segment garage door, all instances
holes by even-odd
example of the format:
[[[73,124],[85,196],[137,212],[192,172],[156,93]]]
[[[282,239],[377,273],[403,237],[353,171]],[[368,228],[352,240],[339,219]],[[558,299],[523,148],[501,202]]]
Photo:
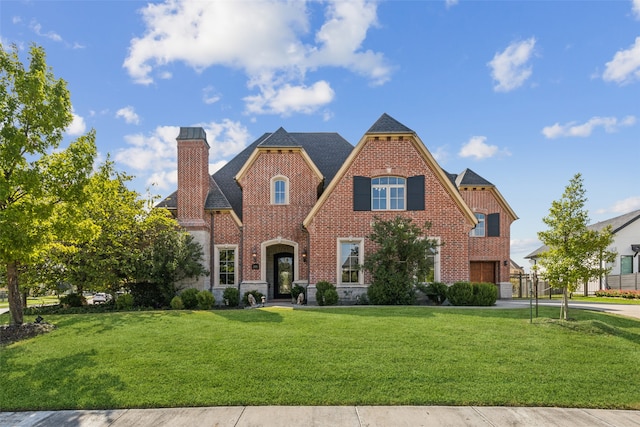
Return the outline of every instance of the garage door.
[[[470,281],[476,283],[481,282],[492,283],[496,283],[496,262],[490,261],[492,262],[470,262]]]

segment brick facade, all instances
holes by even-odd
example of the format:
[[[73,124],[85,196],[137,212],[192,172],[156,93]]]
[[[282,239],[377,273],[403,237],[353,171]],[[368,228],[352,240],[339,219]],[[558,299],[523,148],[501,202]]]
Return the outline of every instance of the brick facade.
[[[417,134],[384,114],[354,148],[336,134],[289,134],[282,129],[260,138],[211,178],[208,173],[208,144],[201,128],[182,128],[178,143],[178,191],[160,205],[175,210],[178,221],[197,236],[205,248],[207,266],[212,272],[210,280],[202,280],[197,287],[211,290],[219,303],[225,287],[236,286],[243,294],[246,290],[257,289],[271,299],[284,296],[277,271],[285,271],[288,286],[299,284],[307,287],[309,302],[314,303],[315,283],[324,280],[337,284],[341,300],[347,304],[366,292],[370,277],[365,274],[358,283],[341,283],[340,241],[359,242],[363,256],[375,249],[367,237],[371,232],[371,225],[375,218],[392,219],[399,215],[411,218],[416,224],[431,223],[433,227],[425,234],[442,242],[437,258],[437,280],[447,283],[470,279],[470,267],[475,262],[494,263],[496,271],[496,283],[508,282],[509,243],[511,223],[517,218],[495,187],[471,171],[457,176],[448,174],[439,167]],[[400,177],[407,180],[418,177],[424,183],[423,208],[415,209],[407,204],[403,210],[357,210],[354,204],[354,177],[376,178],[385,176]],[[476,222],[474,213],[500,214],[499,237],[469,237]],[[220,283],[218,252],[235,251],[235,281],[231,284]],[[284,203],[274,203],[274,180],[282,181],[280,189],[287,188]],[[507,292],[501,289],[504,298]]]

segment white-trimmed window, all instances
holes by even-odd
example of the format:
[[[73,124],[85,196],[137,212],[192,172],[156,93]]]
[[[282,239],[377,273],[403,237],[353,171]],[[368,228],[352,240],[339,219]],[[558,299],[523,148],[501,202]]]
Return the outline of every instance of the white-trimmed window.
[[[280,205],[285,205],[289,204],[289,179],[284,176],[276,176],[271,179],[271,204]]]
[[[440,242],[440,238],[431,238],[430,236],[429,240],[434,240],[438,242],[438,246],[432,249],[430,253],[427,256],[427,260],[429,261],[430,269],[427,273],[424,279],[425,283],[439,282],[440,280]]]
[[[372,202],[372,210],[405,210],[406,206],[406,182],[405,178],[389,176],[385,177],[379,177],[371,180]]]
[[[359,266],[363,263],[363,251],[364,239],[360,238],[356,239],[350,238],[348,239],[338,239],[337,252],[338,256],[337,260],[338,264],[337,268],[338,284],[363,284],[363,274]]]
[[[225,286],[230,285],[236,285],[238,278],[237,274],[238,268],[237,245],[217,245],[215,248],[214,263],[215,261],[215,285]]]
[[[475,227],[475,228],[470,231],[470,236],[473,237],[484,237],[485,235],[485,222],[486,218],[485,214],[481,213],[475,213],[475,216],[478,221],[478,223]]]

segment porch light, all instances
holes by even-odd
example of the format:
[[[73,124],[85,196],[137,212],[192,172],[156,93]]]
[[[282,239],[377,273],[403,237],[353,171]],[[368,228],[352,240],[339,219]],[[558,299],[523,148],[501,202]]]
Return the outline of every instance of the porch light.
[[[255,247],[252,250],[252,255],[253,263],[256,263],[257,261],[257,251]]]
[[[308,249],[304,248],[302,254],[303,262],[307,262],[307,257],[308,255],[307,250]]]

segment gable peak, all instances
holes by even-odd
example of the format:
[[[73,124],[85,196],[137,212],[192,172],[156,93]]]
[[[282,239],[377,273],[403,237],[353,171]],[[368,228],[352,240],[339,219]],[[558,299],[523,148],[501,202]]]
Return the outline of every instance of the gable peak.
[[[290,134],[281,126],[278,130],[270,135],[264,140],[258,146],[265,147],[301,147],[300,143]]]
[[[375,133],[387,134],[392,133],[400,133],[407,134],[405,133],[415,134],[415,132],[390,116],[386,113],[383,113],[380,117],[370,128],[366,133],[368,134]]]

